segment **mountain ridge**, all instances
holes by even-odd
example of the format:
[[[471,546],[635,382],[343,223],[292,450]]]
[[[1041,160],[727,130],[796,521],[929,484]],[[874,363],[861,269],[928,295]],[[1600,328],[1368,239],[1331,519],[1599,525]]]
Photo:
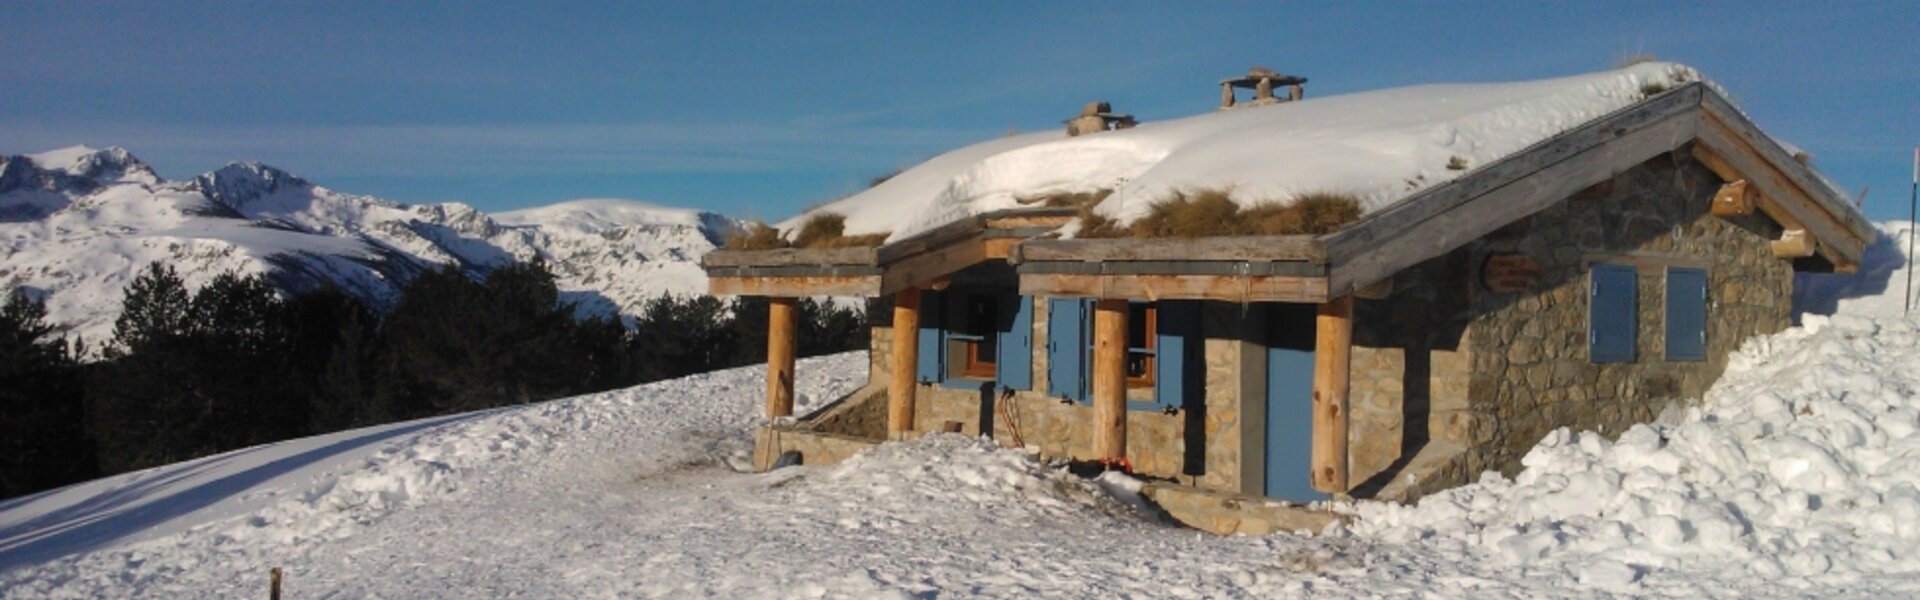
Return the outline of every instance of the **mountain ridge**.
[[[150,262],[175,265],[192,287],[226,271],[263,275],[287,294],[332,284],[379,308],[391,304],[401,286],[421,272],[450,264],[477,276],[503,265],[540,258],[554,271],[560,289],[584,316],[637,315],[646,301],[662,294],[704,294],[704,279],[697,262],[738,224],[722,214],[628,200],[597,198],[492,214],[462,203],[411,204],[335,191],[282,169],[256,162],[235,162],[185,180],[167,181],[126,149],[77,146],[34,154],[0,155],[0,291],[23,289],[48,301],[49,318],[95,346],[109,339],[125,285]]]

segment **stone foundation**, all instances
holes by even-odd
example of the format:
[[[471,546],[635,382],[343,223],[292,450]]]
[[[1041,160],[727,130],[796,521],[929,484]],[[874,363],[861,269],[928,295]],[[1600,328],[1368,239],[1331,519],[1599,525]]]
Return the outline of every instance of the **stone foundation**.
[[[1346,517],[1331,512],[1254,495],[1224,493],[1185,486],[1158,484],[1149,484],[1142,487],[1141,494],[1174,520],[1186,526],[1220,535],[1266,535],[1281,531],[1318,533],[1334,522],[1346,522]]]

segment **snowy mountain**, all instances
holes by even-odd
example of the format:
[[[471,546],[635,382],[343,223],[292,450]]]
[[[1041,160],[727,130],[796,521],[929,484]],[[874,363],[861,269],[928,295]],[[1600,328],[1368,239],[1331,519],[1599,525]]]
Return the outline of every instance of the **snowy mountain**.
[[[1511,479],[1495,474],[1408,506],[1366,501],[1331,505],[1354,519],[1313,536],[1218,537],[1168,525],[1138,506],[1137,483],[1118,475],[1088,481],[992,441],[940,434],[876,448],[840,464],[746,473],[754,428],[763,423],[764,366],[741,368],[545,403],[373,427],[283,442],[107,478],[0,503],[0,598],[242,597],[263,595],[268,568],[284,567],[290,597],[1075,598],[1092,596],[1193,598],[1910,597],[1920,593],[1920,370],[1920,320],[1902,315],[1906,227],[1886,225],[1858,274],[1803,276],[1803,325],[1746,341],[1707,397],[1621,433],[1552,431]],[[853,353],[802,360],[796,371],[799,410],[808,411],[865,383],[866,355]]]
[[[0,156],[0,291],[21,288],[47,296],[50,318],[95,343],[109,338],[124,286],[149,262],[173,264],[193,287],[227,270],[265,274],[282,289],[296,291],[331,282],[379,307],[392,301],[400,285],[416,273],[442,265],[457,265],[478,274],[504,264],[541,257],[556,274],[566,298],[578,302],[584,314],[632,313],[657,294],[702,294],[704,279],[697,263],[735,224],[722,215],[621,200],[586,200],[492,216],[458,203],[412,205],[334,191],[278,169],[257,163],[235,163],[185,181],[166,181],[124,149],[78,146],[39,154]]]

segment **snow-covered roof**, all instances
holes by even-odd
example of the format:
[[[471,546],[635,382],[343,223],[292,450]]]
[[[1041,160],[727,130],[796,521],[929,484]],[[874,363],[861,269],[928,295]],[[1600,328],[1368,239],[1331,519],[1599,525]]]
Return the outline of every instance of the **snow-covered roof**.
[[[915,166],[870,189],[779,223],[789,234],[813,212],[844,214],[846,235],[888,233],[892,242],[979,214],[1023,206],[1021,201],[1059,194],[1114,189],[1093,211],[1124,223],[1145,215],[1150,206],[1184,190],[1219,189],[1243,206],[1287,201],[1304,194],[1328,191],[1357,197],[1364,212],[1372,212],[1644,98],[1650,87],[1666,88],[1701,79],[1694,69],[1674,63],[1651,62],[1592,74],[1517,83],[1420,85],[1227,110],[1076,137],[1057,131],[1010,136],[960,148]]]

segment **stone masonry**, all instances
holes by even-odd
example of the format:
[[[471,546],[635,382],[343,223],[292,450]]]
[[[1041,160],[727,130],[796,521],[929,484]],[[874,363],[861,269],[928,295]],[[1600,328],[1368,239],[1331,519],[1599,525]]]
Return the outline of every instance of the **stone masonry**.
[[[1469,481],[1485,469],[1514,474],[1524,453],[1553,428],[1564,427],[1616,435],[1636,423],[1650,422],[1667,405],[1698,399],[1725,369],[1728,354],[1747,337],[1779,331],[1789,324],[1792,265],[1772,256],[1767,241],[1778,236],[1778,227],[1760,217],[1722,218],[1708,214],[1708,203],[1721,181],[1683,152],[1660,156],[1452,253],[1426,262],[1395,277],[1396,294],[1384,301],[1359,303],[1353,377],[1352,468],[1356,482],[1371,479],[1356,494],[1406,499]],[[1639,271],[1636,357],[1629,363],[1593,364],[1587,351],[1588,269],[1594,263],[1630,264]],[[1708,349],[1706,361],[1668,361],[1664,349],[1665,269],[1672,265],[1708,270]],[[1537,280],[1525,291],[1499,294],[1482,285],[1482,268],[1490,256],[1516,254],[1530,258],[1542,267]]]

